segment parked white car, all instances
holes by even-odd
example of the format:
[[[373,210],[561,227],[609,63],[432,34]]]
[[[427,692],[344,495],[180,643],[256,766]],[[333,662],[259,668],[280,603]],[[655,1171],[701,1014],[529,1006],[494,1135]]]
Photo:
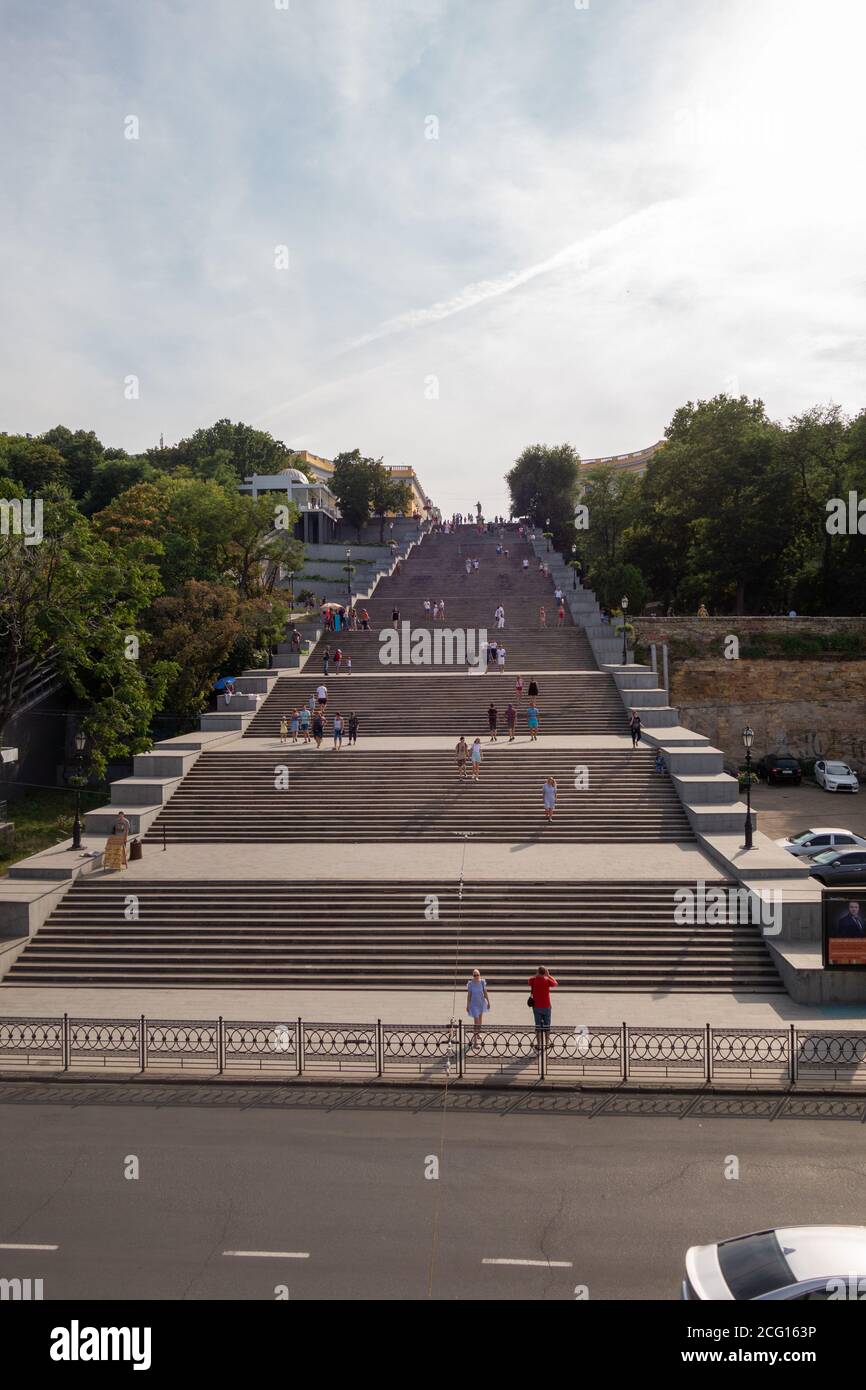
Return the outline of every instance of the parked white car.
[[[848,829],[832,827],[816,827],[804,831],[795,836],[777,840],[776,845],[797,857],[812,857],[825,851],[843,848],[848,849],[866,846],[866,839]]]
[[[815,762],[814,771],[815,781],[827,791],[838,791],[859,792],[859,781],[856,773],[846,763],[835,761],[819,760]]]
[[[744,1300],[813,1301],[858,1299],[866,1285],[866,1226],[807,1226],[763,1231],[707,1245],[691,1247],[686,1254],[686,1277],[682,1285],[682,1298],[692,1300]]]

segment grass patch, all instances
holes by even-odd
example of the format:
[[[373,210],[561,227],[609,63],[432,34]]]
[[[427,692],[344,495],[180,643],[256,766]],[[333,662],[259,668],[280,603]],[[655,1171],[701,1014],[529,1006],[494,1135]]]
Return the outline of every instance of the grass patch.
[[[819,658],[823,656],[856,658],[866,654],[866,637],[863,633],[846,631],[826,633],[812,632],[782,632],[751,633],[740,643],[740,657],[772,659],[789,658]],[[735,631],[735,620],[731,622]]]
[[[11,854],[5,853],[0,848],[0,875],[5,874],[12,864],[61,842],[71,836],[75,809],[75,791],[59,788],[33,790],[7,803],[7,814],[15,829],[15,847]],[[108,794],[106,790],[97,791],[87,790],[81,793],[81,808],[82,822],[86,811],[104,804]]]

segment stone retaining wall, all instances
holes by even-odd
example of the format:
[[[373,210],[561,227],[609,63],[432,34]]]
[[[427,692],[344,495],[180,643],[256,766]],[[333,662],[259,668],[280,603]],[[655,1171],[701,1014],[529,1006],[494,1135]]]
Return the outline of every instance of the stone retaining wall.
[[[729,615],[704,619],[693,616],[669,618],[663,617],[654,618],[643,616],[633,619],[636,629],[638,643],[645,645],[653,643],[687,643],[703,648],[721,649],[725,638],[730,634],[735,635],[743,642],[758,634],[794,636],[829,636],[839,634],[855,634],[866,638],[866,617],[799,617],[793,620],[782,616],[752,616],[738,617]]]
[[[702,733],[733,762],[742,761],[742,729],[748,722],[755,731],[754,752],[758,758],[766,752],[786,752],[805,760],[829,755],[849,762],[861,773],[866,772],[866,661],[814,660],[727,660],[723,658],[687,660],[674,663],[671,675],[671,703],[677,707],[681,724]]]

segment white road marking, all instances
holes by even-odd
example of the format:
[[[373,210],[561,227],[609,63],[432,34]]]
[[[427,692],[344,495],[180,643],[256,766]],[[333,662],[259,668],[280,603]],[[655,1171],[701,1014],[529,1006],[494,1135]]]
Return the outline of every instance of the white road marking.
[[[238,1257],[259,1258],[300,1259],[306,1259],[310,1258],[309,1252],[262,1251],[228,1250],[223,1252],[224,1256]]]
[[[54,1244],[29,1244],[7,1243],[0,1243],[0,1250],[40,1251],[56,1251],[59,1247]]]
[[[505,1258],[483,1258],[481,1264],[490,1265],[525,1266],[551,1268],[573,1268],[572,1262]]]

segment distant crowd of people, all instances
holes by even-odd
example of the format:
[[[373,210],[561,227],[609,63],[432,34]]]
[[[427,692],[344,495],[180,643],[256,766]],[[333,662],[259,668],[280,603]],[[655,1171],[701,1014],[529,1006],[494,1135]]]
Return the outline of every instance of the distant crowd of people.
[[[279,725],[279,742],[285,745],[290,739],[292,743],[314,744],[319,749],[326,735],[326,714],[329,696],[327,686],[322,682],[302,707],[293,709],[288,717],[281,717]],[[345,736],[348,746],[356,745],[359,727],[359,718],[353,709],[346,719],[339,710],[333,714],[331,731],[334,751],[341,750]]]
[[[369,630],[370,618],[366,608],[354,605],[346,606],[322,605],[322,612],[323,625],[326,632],[331,632]]]

